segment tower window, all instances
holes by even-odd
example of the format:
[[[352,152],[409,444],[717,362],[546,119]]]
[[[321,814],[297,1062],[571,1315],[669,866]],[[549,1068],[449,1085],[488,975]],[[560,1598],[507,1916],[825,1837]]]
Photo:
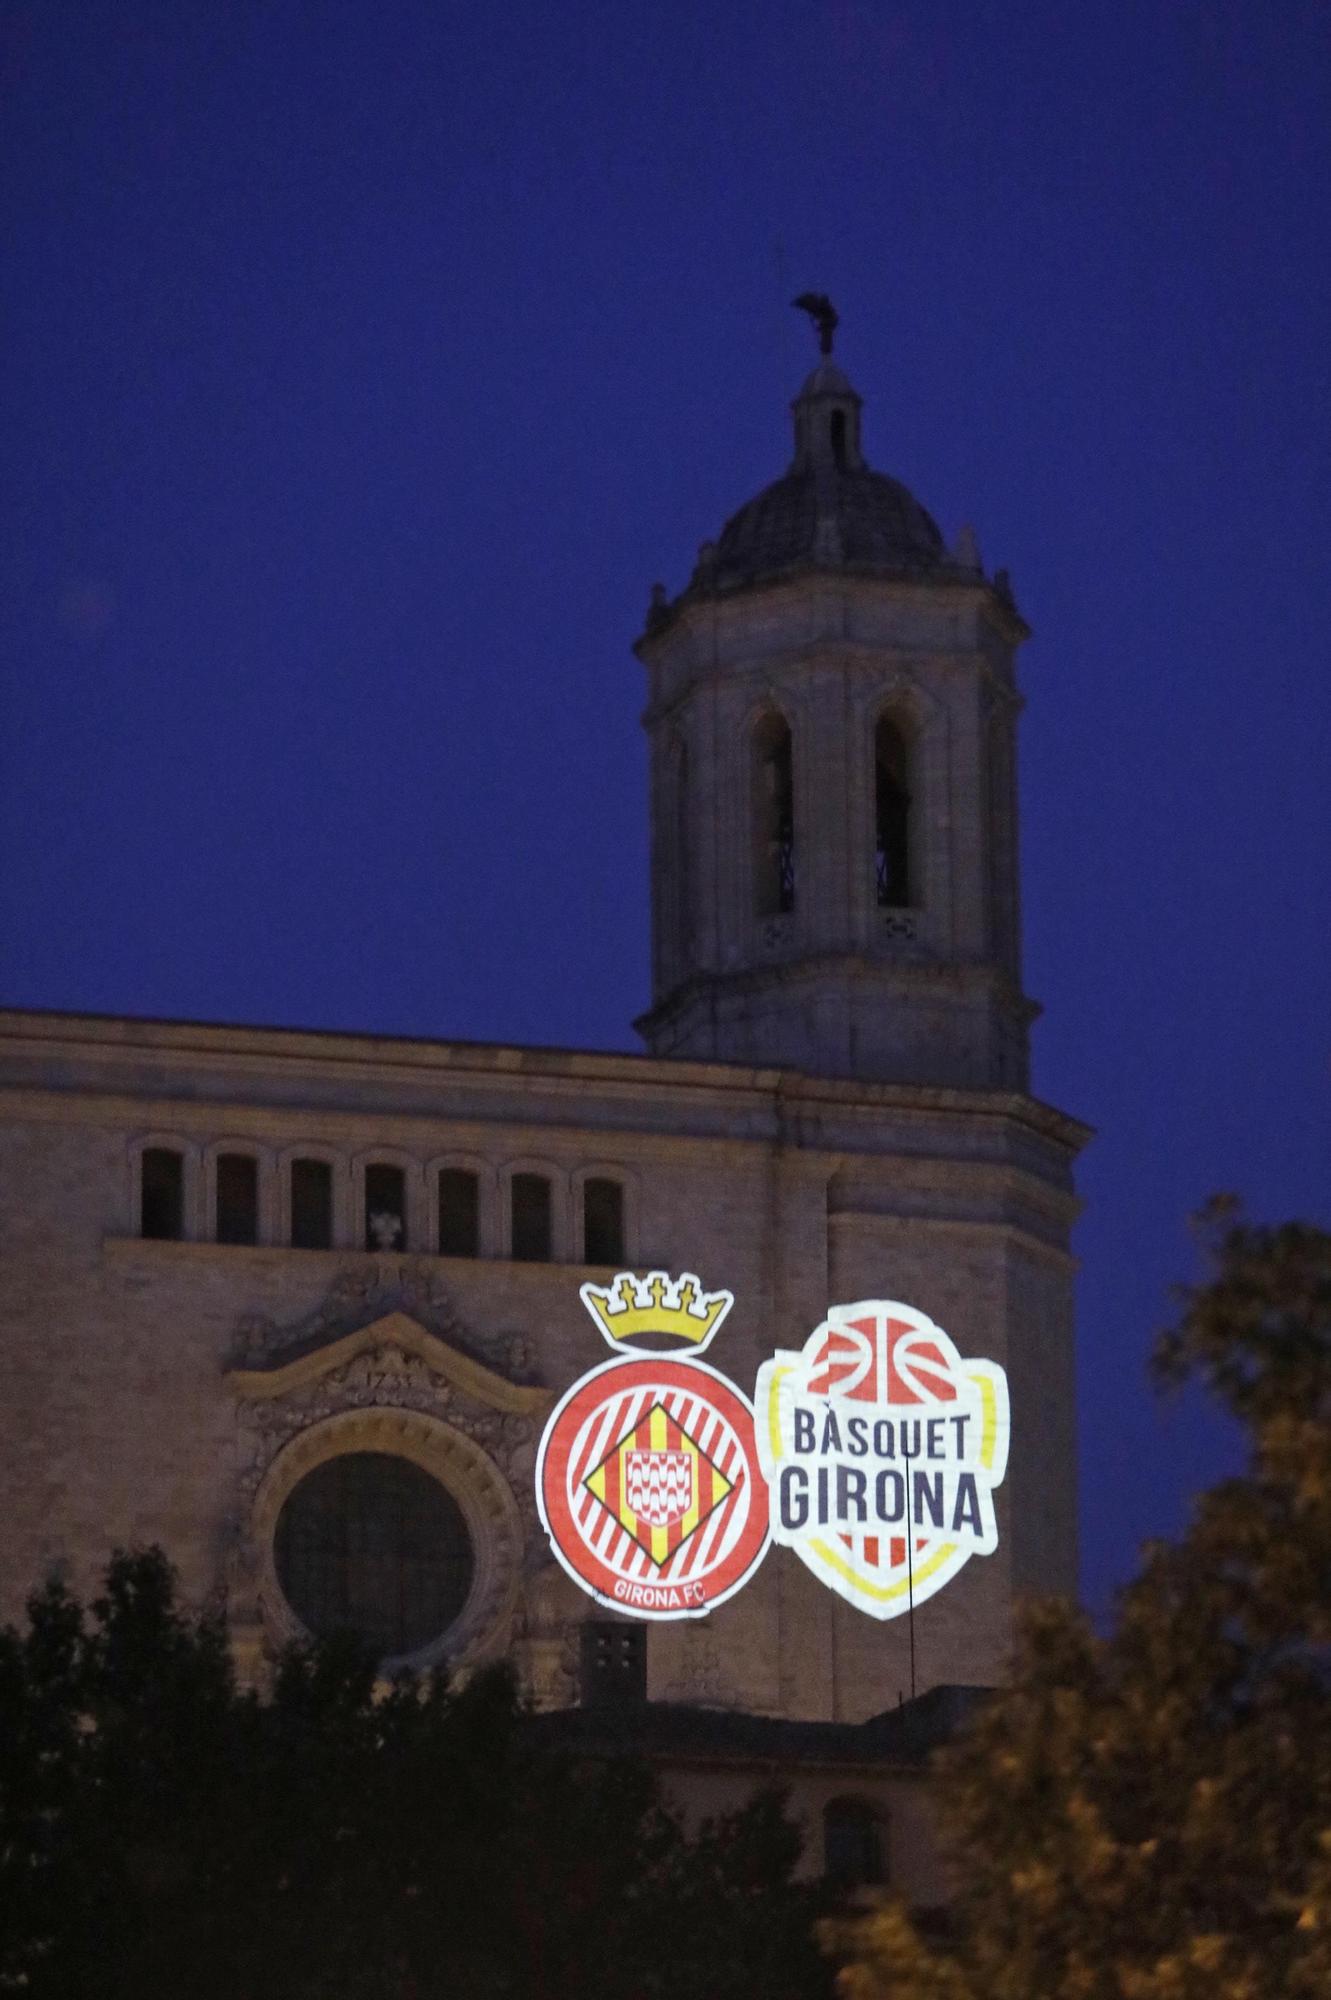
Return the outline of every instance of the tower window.
[[[646,1630],[642,1625],[605,1621],[586,1621],[580,1627],[581,1702],[585,1707],[606,1707],[641,1702],[646,1698]]]
[[[552,1254],[552,1207],[550,1181],[542,1175],[518,1172],[512,1176],[510,1195],[511,1205],[511,1254],[513,1259],[523,1261],[549,1262]]]
[[[254,1244],[258,1239],[258,1162],[252,1155],[236,1153],[220,1154],[216,1161],[215,1208],[215,1240],[223,1244]]]
[[[325,1249],[332,1247],[333,1199],[332,1169],[327,1161],[302,1157],[293,1161],[290,1169],[291,1221],[291,1245],[298,1248]]]
[[[439,1213],[438,1248],[441,1255],[475,1258],[479,1253],[479,1187],[477,1174],[464,1169],[446,1168],[440,1171],[438,1178]]]
[[[829,430],[831,450],[834,463],[838,469],[844,469],[846,462],[846,417],[844,411],[836,410],[831,413]]]
[[[783,716],[769,715],[758,724],[753,737],[752,781],[753,801],[753,855],[756,915],[765,916],[792,912],[795,902],[795,834],[792,742],[790,729]]]
[[[144,1238],[178,1241],[183,1235],[184,1203],[184,1161],[181,1152],[164,1148],[147,1148],[140,1157],[140,1198],[141,1233]]]
[[[823,1813],[824,1871],[829,1881],[845,1889],[883,1885],[887,1881],[882,1822],[873,1807],[866,1802],[851,1798],[830,1800]]]
[[[371,1163],[365,1168],[365,1247],[370,1250],[389,1251],[407,1249],[405,1174],[400,1167],[384,1163]]]
[[[607,1178],[588,1178],[583,1187],[584,1261],[589,1264],[609,1265],[622,1263],[624,1256],[624,1201],[622,1184]]]
[[[907,742],[897,724],[889,718],[880,719],[875,734],[875,866],[876,900],[881,908],[906,908],[912,905],[912,884],[910,758]]]

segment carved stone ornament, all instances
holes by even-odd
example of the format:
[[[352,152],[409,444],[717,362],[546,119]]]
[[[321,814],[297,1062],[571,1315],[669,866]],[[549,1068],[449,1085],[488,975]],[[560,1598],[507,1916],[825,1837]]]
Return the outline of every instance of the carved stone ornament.
[[[673,1701],[725,1707],[740,1705],[740,1691],[710,1621],[698,1621],[672,1630],[673,1650],[672,1669],[667,1675],[664,1698]]]
[[[507,1649],[521,1581],[524,1523],[512,1487],[486,1452],[452,1425],[420,1413],[395,1409],[367,1409],[344,1412],[302,1429],[274,1457],[259,1482],[250,1511],[251,1574],[263,1630],[274,1648],[309,1636],[280,1589],[274,1562],[274,1540],[278,1517],[290,1493],[315,1467],[344,1452],[382,1452],[410,1459],[446,1487],[461,1509],[473,1548],[475,1566],[471,1588],[463,1608],[448,1631],[415,1652],[385,1664],[391,1668],[424,1669],[446,1656],[454,1663],[469,1665]]]
[[[338,1271],[319,1307],[299,1321],[281,1328],[263,1315],[246,1315],[237,1320],[229,1369],[256,1370],[277,1365],[324,1347],[397,1309],[406,1313],[426,1331],[451,1348],[493,1366],[511,1361],[515,1338],[511,1333],[478,1339],[460,1320],[442,1278],[426,1259],[381,1255],[360,1258]],[[530,1371],[530,1349],[525,1349],[522,1382],[536,1382]]]
[[[308,1635],[279,1589],[273,1553],[277,1518],[290,1492],[317,1465],[343,1452],[380,1451],[410,1458],[447,1488],[461,1508],[475,1551],[475,1574],[467,1602],[449,1630],[421,1651],[391,1665],[418,1669],[443,1657],[464,1666],[504,1650],[511,1640],[525,1558],[543,1545],[532,1499],[538,1425],[553,1392],[493,1367],[457,1319],[441,1281],[409,1260],[381,1259],[341,1273],[317,1312],[286,1330],[253,1316],[239,1323],[224,1380],[237,1399],[237,1514],[226,1580],[227,1613],[241,1658],[257,1672],[261,1657]],[[521,1338],[508,1333],[493,1344],[507,1366],[529,1368],[530,1354]]]

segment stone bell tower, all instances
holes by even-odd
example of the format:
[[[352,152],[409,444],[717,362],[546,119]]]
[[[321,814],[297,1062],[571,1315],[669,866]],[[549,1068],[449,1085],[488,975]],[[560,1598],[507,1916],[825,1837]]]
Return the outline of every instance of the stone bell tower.
[[[1022,994],[1019,947],[1015,651],[1027,634],[1002,571],[987,578],[969,529],[949,551],[933,519],[901,483],[869,468],[861,445],[861,398],[830,355],[830,326],[824,326],[824,357],[794,399],[794,452],[788,471],[732,515],[716,541],[703,543],[690,584],[672,601],[658,585],[637,651],[649,674],[653,915],[653,1006],[637,1024],[653,1054],[790,1065],[811,1074],[974,1088],[1027,1088],[1029,1023],[1038,1009]]]

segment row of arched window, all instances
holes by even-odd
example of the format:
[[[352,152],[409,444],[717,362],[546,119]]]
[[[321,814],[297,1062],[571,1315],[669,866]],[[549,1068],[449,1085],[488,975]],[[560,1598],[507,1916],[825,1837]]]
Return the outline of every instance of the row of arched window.
[[[751,737],[752,861],[754,912],[759,917],[774,917],[795,911],[799,889],[799,833],[791,730],[786,717],[772,710],[758,721]],[[881,716],[874,733],[874,793],[873,858],[875,900],[880,908],[909,908],[918,901],[913,830],[913,795],[915,787],[911,737],[898,718]]]
[[[202,1156],[194,1146],[147,1142],[137,1151],[136,1224],[141,1237],[162,1240],[199,1239],[233,1245],[277,1244],[296,1249],[362,1248],[373,1252],[409,1251],[458,1257],[500,1257],[529,1262],[575,1261],[592,1265],[623,1265],[628,1253],[626,1183],[612,1173],[588,1171],[569,1176],[535,1167],[513,1167],[499,1174],[475,1164],[437,1163],[426,1169],[400,1159],[367,1157],[350,1163],[324,1153],[288,1153],[275,1163],[257,1151],[212,1149]]]

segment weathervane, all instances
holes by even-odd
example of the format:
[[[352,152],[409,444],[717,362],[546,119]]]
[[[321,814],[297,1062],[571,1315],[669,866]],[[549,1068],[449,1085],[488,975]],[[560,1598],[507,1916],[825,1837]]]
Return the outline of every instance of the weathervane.
[[[820,351],[823,355],[830,355],[833,350],[833,338],[839,316],[827,295],[805,292],[791,301],[794,307],[808,313],[818,332]]]

